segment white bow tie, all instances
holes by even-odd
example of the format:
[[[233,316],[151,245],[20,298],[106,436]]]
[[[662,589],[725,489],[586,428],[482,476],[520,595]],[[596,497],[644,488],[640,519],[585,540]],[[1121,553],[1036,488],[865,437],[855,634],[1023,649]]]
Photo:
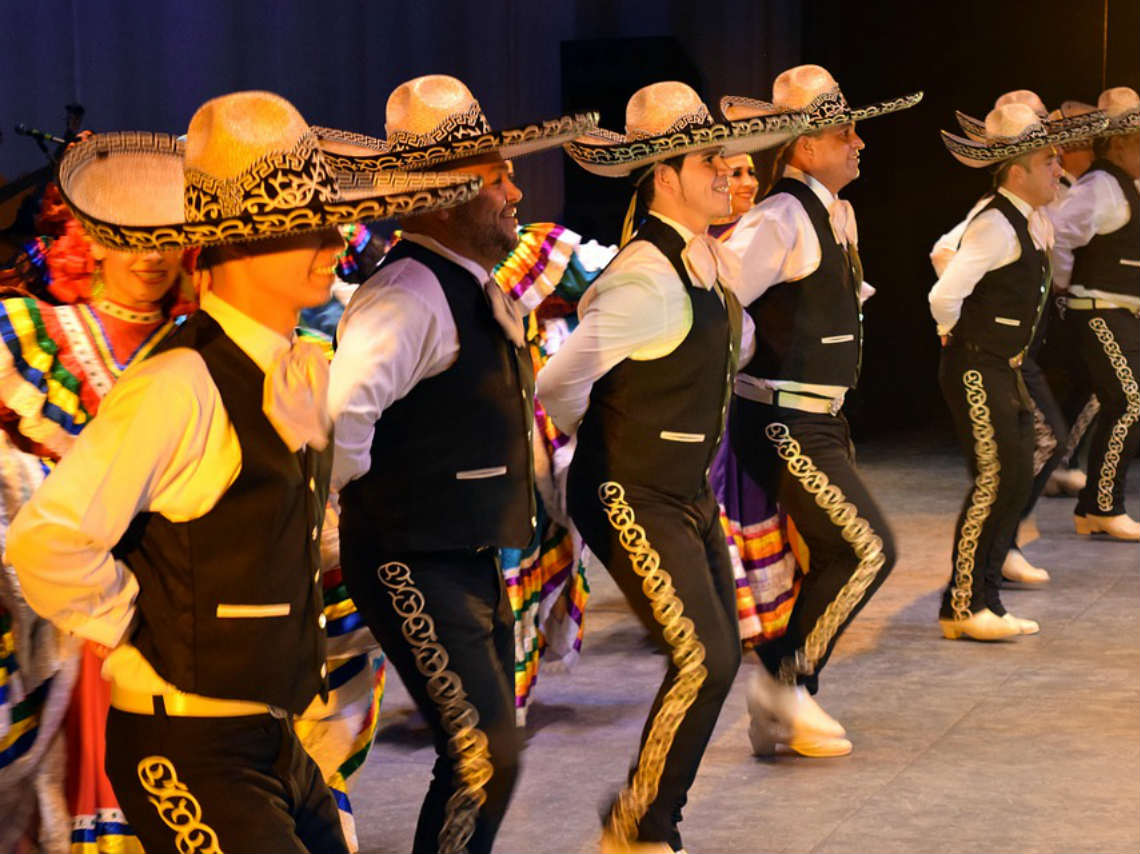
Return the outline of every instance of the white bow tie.
[[[739,274],[739,262],[734,254],[725,249],[721,243],[707,234],[697,234],[689,241],[682,253],[682,258],[689,272],[699,285],[710,290],[718,280],[726,287],[732,287]]]
[[[312,342],[298,340],[275,357],[263,384],[263,412],[290,450],[294,453],[306,444],[320,451],[327,446],[331,422],[327,407],[327,395],[329,372],[328,360],[321,348]]]
[[[843,199],[835,199],[829,207],[829,217],[834,238],[841,246],[858,245],[857,223],[851,203]]]
[[[1041,250],[1048,251],[1052,248],[1054,241],[1054,232],[1053,225],[1047,213],[1041,208],[1035,208],[1028,217],[1028,229],[1036,247]]]

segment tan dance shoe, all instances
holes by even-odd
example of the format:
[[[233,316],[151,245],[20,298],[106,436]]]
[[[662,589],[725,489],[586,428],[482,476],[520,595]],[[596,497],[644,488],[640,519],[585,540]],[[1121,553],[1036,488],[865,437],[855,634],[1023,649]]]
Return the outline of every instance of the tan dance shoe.
[[[1058,468],[1050,476],[1043,490],[1043,495],[1051,497],[1060,496],[1067,496],[1076,497],[1086,484],[1087,480],[1085,473],[1078,469],[1062,469]]]
[[[1104,533],[1115,539],[1123,541],[1140,541],[1140,523],[1123,513],[1114,516],[1074,515],[1075,532],[1080,535],[1089,535],[1097,533]]]
[[[847,755],[852,752],[853,746],[851,741],[845,737],[827,735],[804,730],[794,735],[789,732],[787,728],[773,717],[762,713],[750,719],[749,734],[753,755],[763,757],[770,757],[788,751],[810,758],[827,758]]]
[[[1021,634],[1019,626],[997,615],[989,609],[986,608],[972,614],[965,620],[939,618],[939,624],[946,639],[958,639],[964,637],[981,641],[997,641]]]
[[[599,854],[677,854],[667,842],[647,842],[624,840],[620,839],[607,829],[603,829],[602,835],[599,844]]]
[[[1016,617],[1012,614],[1008,612],[1001,618],[1010,622],[1017,627],[1019,634],[1026,635],[1033,635],[1039,633],[1040,629],[1039,623],[1030,619]]]
[[[1039,585],[1049,582],[1050,578],[1049,574],[1046,570],[1033,566],[1024,556],[1021,552],[1012,548],[1008,553],[1002,567],[1002,577],[1011,582],[1032,585]]]
[[[773,718],[793,734],[808,733],[838,737],[843,737],[847,733],[841,724],[824,711],[804,687],[788,685],[776,680],[764,667],[759,667],[750,680],[747,697],[748,710],[753,719],[768,717]]]

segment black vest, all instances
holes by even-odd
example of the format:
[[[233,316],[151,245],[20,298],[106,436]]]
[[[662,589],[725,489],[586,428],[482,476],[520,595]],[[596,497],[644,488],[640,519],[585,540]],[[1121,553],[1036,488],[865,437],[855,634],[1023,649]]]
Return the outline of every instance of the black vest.
[[[967,344],[1002,358],[1011,358],[1026,349],[1033,337],[1035,328],[1048,297],[1049,283],[1049,265],[1046,253],[1035,247],[1028,229],[1028,220],[1007,197],[998,192],[979,214],[996,209],[1008,220],[1015,232],[1020,248],[1020,255],[1018,259],[1002,267],[988,271],[977,283],[972,293],[963,300],[959,319],[952,331],[952,339],[957,343]]]
[[[862,271],[856,251],[850,254],[836,241],[831,228],[829,213],[814,191],[804,182],[791,178],[783,178],[774,185],[768,196],[787,192],[799,201],[809,216],[820,246],[821,258],[818,268],[803,279],[774,285],[746,307],[756,326],[756,351],[752,359],[741,371],[757,378],[854,387],[859,377],[863,340],[862,317],[859,295],[862,282]]]
[[[514,347],[495,318],[481,284],[466,269],[407,239],[396,245],[381,264],[380,275],[386,266],[409,257],[429,268],[441,285],[458,333],[459,353],[454,363],[441,374],[422,380],[404,397],[387,408],[376,423],[371,450],[371,469],[341,490],[341,532],[394,552],[527,546],[531,540],[535,508],[532,434],[533,426],[533,367],[527,347]],[[383,277],[362,287],[385,287]]]
[[[1087,288],[1140,298],[1140,194],[1130,176],[1116,164],[1106,160],[1097,160],[1088,171],[1105,171],[1119,183],[1130,208],[1130,216],[1127,222],[1113,233],[1095,235],[1086,245],[1075,250],[1071,283]]]
[[[741,324],[740,304],[731,291],[723,288],[724,304],[716,292],[693,286],[681,257],[686,243],[675,229],[652,216],[639,228],[634,241],[648,241],[663,253],[678,274],[692,306],[692,326],[686,338],[668,355],[652,360],[624,359],[593,385],[588,409],[579,430],[572,466],[589,469],[591,477],[647,486],[686,501],[695,497],[707,483],[707,471],[720,439],[739,351]]]
[[[327,497],[333,442],[323,451],[290,452],[261,409],[264,374],[207,313],[199,311],[154,350],[155,354],[182,346],[199,352],[217,388],[241,448],[241,469],[238,477],[206,515],[178,524],[152,512],[139,515],[114,551],[139,579],[138,622],[130,639],[161,677],[183,691],[214,697],[265,702],[300,714],[319,690],[325,696],[329,687],[321,672],[325,662],[325,632],[318,624],[324,607],[319,577],[319,537]],[[288,613],[269,616],[274,609]]]

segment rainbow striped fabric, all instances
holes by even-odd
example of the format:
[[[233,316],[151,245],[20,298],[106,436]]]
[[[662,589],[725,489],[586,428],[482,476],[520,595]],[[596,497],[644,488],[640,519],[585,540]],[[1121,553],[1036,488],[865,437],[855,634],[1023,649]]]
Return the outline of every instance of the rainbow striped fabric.
[[[56,460],[72,445],[74,438],[97,412],[99,403],[128,365],[146,356],[174,326],[174,320],[148,327],[140,343],[120,362],[103,319],[89,304],[50,306],[30,298],[13,298],[0,301],[0,421],[25,450]]]

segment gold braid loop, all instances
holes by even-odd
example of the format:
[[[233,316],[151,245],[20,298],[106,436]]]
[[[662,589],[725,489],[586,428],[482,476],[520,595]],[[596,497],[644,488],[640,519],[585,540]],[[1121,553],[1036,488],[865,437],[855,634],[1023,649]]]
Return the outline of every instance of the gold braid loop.
[[[953,588],[951,592],[951,605],[955,618],[961,620],[968,619],[971,613],[973,579],[978,541],[996,498],[1000,480],[1000,463],[982,375],[978,370],[970,370],[962,374],[974,442],[975,461],[977,469],[970,504],[966,511],[959,537]]]
[[[858,515],[858,508],[847,500],[841,488],[829,480],[802,451],[800,444],[791,435],[787,425],[776,422],[768,425],[764,431],[781,459],[806,492],[814,497],[816,504],[827,513],[829,520],[840,529],[841,536],[851,547],[859,562],[851,575],[809,632],[802,648],[780,662],[779,674],[782,681],[792,684],[798,675],[811,676],[840,628],[860,602],[884,565],[883,542],[868,521]]]
[[[152,755],[141,759],[137,766],[137,774],[142,786],[149,794],[148,799],[156,809],[160,818],[175,834],[175,843],[179,854],[221,854],[217,834],[213,829],[202,821],[202,809],[198,800],[179,779],[173,763],[167,757]]]
[[[455,790],[446,803],[444,821],[438,837],[439,854],[454,854],[464,851],[474,831],[478,813],[486,798],[484,787],[493,775],[487,736],[478,726],[478,712],[468,700],[459,676],[448,668],[449,658],[437,635],[432,617],[424,612],[425,602],[423,595],[415,586],[408,565],[391,561],[377,568],[377,577],[387,588],[395,611],[402,619],[402,634],[410,646],[417,669],[427,679],[426,691],[439,710],[441,723],[448,736],[448,753],[454,760]]]
[[[1035,442],[1033,460],[1033,470],[1035,478],[1041,472],[1057,447],[1058,441],[1041,410],[1034,402],[1033,407]]]
[[[1070,459],[1091,423],[1096,416],[1100,409],[1100,403],[1095,394],[1090,396],[1074,422],[1067,437],[1063,453],[1063,459]]]
[[[660,555],[649,543],[644,528],[636,523],[633,509],[626,500],[624,488],[616,482],[608,481],[599,485],[598,494],[610,523],[618,533],[620,543],[627,553],[633,570],[642,580],[642,585],[655,619],[662,626],[664,639],[669,646],[671,661],[677,672],[652,721],[630,783],[621,792],[612,808],[608,821],[608,829],[621,843],[637,840],[637,827],[657,793],[666,758],[672,746],[677,730],[707,677],[704,646],[699,640],[692,620],[683,615],[683,603],[677,595],[670,574],[660,568]]]
[[[1126,401],[1125,412],[1112,424],[1102,464],[1098,473],[1097,492],[1098,509],[1105,513],[1113,511],[1115,485],[1127,434],[1140,417],[1140,388],[1117,341],[1103,318],[1094,317],[1089,320],[1089,325],[1101,343],[1125,395]]]

